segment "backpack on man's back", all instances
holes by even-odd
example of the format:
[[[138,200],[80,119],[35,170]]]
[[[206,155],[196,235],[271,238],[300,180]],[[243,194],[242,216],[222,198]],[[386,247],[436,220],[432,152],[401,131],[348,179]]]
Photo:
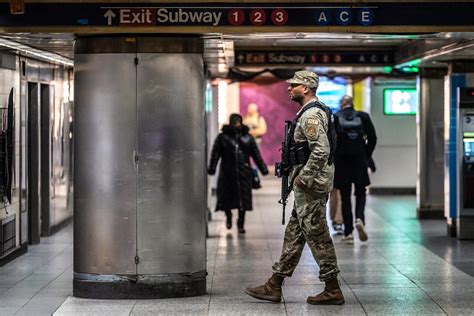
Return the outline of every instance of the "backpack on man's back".
[[[365,150],[365,146],[364,129],[362,119],[357,115],[357,111],[340,111],[335,114],[338,119],[337,129],[338,143],[337,151],[338,155],[347,156],[353,156],[360,155],[364,154]]]

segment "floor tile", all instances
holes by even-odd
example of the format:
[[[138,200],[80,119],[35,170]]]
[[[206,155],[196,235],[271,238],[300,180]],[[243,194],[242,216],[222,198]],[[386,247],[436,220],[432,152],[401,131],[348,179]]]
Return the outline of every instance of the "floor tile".
[[[443,310],[428,296],[419,288],[386,288],[382,286],[376,287],[360,287],[351,289],[368,314],[380,315],[395,314],[418,315],[424,314],[429,315],[438,315],[445,314]]]
[[[82,299],[70,297],[55,311],[54,315],[79,315],[83,314],[92,315],[129,315],[133,308],[136,302],[135,300],[104,300]]]
[[[419,221],[415,219],[416,203],[414,197],[392,197],[368,196],[366,217],[369,242],[362,243],[356,238],[355,245],[344,245],[340,243],[341,236],[333,236],[340,270],[339,280],[347,303],[341,306],[313,306],[306,303],[306,297],[322,291],[325,285],[319,280],[319,269],[308,247],[304,248],[300,261],[291,278],[287,278],[283,286],[283,299],[280,304],[256,300],[244,293],[244,288],[263,284],[271,275],[271,266],[281,253],[284,230],[278,205],[279,182],[271,180],[263,180],[264,188],[254,192],[254,211],[247,214],[246,225],[247,235],[239,235],[234,227],[230,230],[225,229],[225,217],[223,213],[213,213],[213,219],[208,226],[210,236],[207,241],[207,294],[199,297],[157,300],[91,300],[71,297],[73,272],[72,263],[72,225],[52,237],[43,239],[40,245],[31,246],[27,254],[0,268],[0,315],[48,315],[52,313],[59,315],[264,315],[382,315],[390,314],[429,315],[448,314],[453,315],[474,314],[474,280],[469,269],[474,262],[474,242],[465,243],[446,237],[445,221]]]

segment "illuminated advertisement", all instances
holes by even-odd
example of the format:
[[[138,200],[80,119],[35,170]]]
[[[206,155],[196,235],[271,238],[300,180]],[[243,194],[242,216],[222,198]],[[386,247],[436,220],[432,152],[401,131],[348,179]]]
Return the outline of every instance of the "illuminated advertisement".
[[[393,88],[389,89],[384,89],[384,114],[389,115],[415,115],[417,111],[418,103],[418,94],[416,89],[400,89]]]
[[[340,101],[342,97],[346,94],[346,80],[343,78],[337,77],[331,80],[326,77],[320,77],[319,86],[317,90],[317,97],[325,104],[333,110],[333,112],[337,112],[340,108]]]

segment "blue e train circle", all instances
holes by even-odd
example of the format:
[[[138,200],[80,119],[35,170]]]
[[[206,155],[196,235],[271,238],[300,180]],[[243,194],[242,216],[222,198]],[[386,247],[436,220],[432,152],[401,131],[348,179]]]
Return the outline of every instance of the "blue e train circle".
[[[316,10],[314,17],[316,24],[321,26],[330,25],[338,25],[345,26],[353,24],[354,16],[356,17],[358,24],[365,26],[370,25],[374,22],[374,18],[375,16],[372,10],[367,8],[359,9],[356,11],[350,8],[339,8],[337,9],[322,9]]]

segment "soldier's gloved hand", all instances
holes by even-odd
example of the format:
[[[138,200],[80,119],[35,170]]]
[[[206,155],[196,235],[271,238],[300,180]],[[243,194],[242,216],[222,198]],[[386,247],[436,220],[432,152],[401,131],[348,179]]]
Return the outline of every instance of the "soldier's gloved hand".
[[[214,175],[216,171],[215,169],[208,168],[207,171],[208,174],[210,175]]]
[[[302,181],[299,176],[297,176],[294,181],[294,185],[298,188],[302,190],[305,190],[306,188],[305,184]]]

